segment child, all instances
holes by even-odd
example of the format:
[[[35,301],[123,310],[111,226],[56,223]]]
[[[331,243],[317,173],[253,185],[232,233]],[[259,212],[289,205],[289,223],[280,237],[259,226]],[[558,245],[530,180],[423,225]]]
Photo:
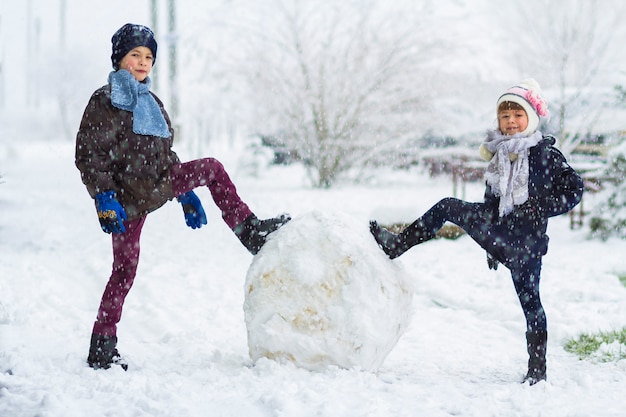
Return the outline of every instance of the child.
[[[113,364],[121,365],[126,371],[127,365],[118,353],[116,331],[125,298],[133,284],[139,259],[140,234],[147,215],[175,197],[181,203],[187,225],[195,230],[207,223],[205,212],[193,189],[200,186],[208,186],[215,203],[221,210],[223,219],[242,243],[252,254],[256,254],[265,242],[266,236],[291,219],[287,215],[260,221],[237,194],[236,189],[221,163],[215,159],[208,158],[182,163],[172,149],[173,132],[169,118],[160,99],[150,92],[151,83],[149,75],[157,56],[157,43],[151,30],[143,25],[126,24],[113,35],[111,58],[114,70],[109,74],[108,83],[94,92],[85,110],[77,136],[75,162],[90,195],[94,199],[102,231],[112,234],[113,258],[113,270],[103,295],[93,329],[87,363],[94,369],[107,369]]]
[[[486,187],[483,203],[471,203],[452,198],[443,198],[422,216],[397,235],[379,227],[376,221],[370,222],[370,230],[378,244],[391,259],[398,257],[412,247],[433,238],[447,220],[460,226],[486,251],[489,269],[496,269],[500,262],[509,269],[526,319],[526,338],[529,357],[527,374],[522,381],[533,385],[546,378],[547,321],[540,299],[539,286],[542,257],[547,252],[548,240],[546,233],[548,218],[565,213],[580,203],[583,191],[583,180],[567,163],[563,155],[554,147],[555,139],[550,136],[544,136],[537,130],[540,118],[548,115],[547,104],[541,96],[539,85],[531,78],[507,90],[497,101],[497,130],[489,131],[480,149],[481,156],[489,162],[485,175]]]

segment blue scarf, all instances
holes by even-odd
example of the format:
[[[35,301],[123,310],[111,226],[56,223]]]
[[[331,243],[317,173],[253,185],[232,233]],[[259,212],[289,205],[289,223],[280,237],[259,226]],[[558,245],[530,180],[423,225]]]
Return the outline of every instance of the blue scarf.
[[[143,84],[139,82],[127,70],[121,69],[109,74],[108,80],[111,87],[111,101],[114,107],[124,110],[133,112],[133,132],[137,134],[155,136],[163,138],[169,138],[171,134],[165,119],[157,102],[150,92],[151,81],[148,76]]]

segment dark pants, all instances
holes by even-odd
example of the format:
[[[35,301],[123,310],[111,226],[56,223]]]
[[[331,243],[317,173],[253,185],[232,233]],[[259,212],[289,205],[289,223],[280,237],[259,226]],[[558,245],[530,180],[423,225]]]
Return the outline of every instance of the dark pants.
[[[528,252],[527,245],[515,242],[522,242],[523,238],[507,236],[507,230],[512,230],[511,233],[515,233],[515,228],[498,222],[497,213],[482,203],[472,203],[453,198],[444,198],[431,208],[420,218],[427,231],[433,235],[448,221],[453,223],[464,229],[478,244],[497,258],[510,270],[516,292],[526,319],[528,331],[545,331],[548,327],[545,313],[541,303],[539,291],[541,266],[541,256]]]
[[[120,320],[124,301],[134,281],[139,260],[141,231],[145,221],[146,216],[124,222],[126,232],[119,234],[112,234],[113,260],[112,272],[104,292],[93,328],[93,333],[105,336],[116,336],[117,324]],[[183,163],[173,166],[171,170],[172,185],[175,195],[180,195],[200,186],[208,186],[215,203],[221,211],[223,220],[232,230],[253,213],[239,197],[233,184],[221,163],[212,157]]]

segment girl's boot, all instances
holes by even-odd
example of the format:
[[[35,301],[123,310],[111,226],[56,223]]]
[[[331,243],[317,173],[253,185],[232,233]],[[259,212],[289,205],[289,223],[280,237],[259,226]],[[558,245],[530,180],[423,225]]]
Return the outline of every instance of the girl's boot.
[[[264,220],[259,220],[253,213],[240,224],[235,227],[234,232],[243,245],[247,248],[249,252],[255,255],[257,254],[265,243],[267,236],[291,220],[291,216],[284,214],[277,217]]]
[[[117,336],[107,336],[92,334],[88,358],[87,362],[90,367],[94,369],[109,369],[112,364],[121,366],[125,371],[128,369],[128,365],[124,359],[120,355],[116,347],[117,341]]]
[[[523,383],[528,381],[531,386],[541,381],[546,380],[546,360],[547,338],[547,331],[529,332],[526,333],[527,345],[527,349],[529,356],[528,367],[528,371],[522,382]]]
[[[420,218],[405,228],[400,234],[395,234],[387,230],[380,227],[376,221],[370,221],[370,231],[378,244],[389,257],[391,259],[398,257],[415,245],[422,243],[433,238],[435,234],[427,230]]]

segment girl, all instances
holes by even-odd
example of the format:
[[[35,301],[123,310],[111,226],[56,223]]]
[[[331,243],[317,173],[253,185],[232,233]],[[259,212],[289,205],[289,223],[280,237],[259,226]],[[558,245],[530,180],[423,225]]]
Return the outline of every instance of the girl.
[[[539,85],[532,78],[507,90],[497,101],[497,130],[489,131],[480,151],[481,156],[489,162],[485,175],[486,187],[483,203],[471,203],[452,198],[446,198],[438,202],[421,217],[397,235],[379,227],[376,221],[370,222],[370,230],[378,244],[391,259],[398,257],[412,247],[434,237],[447,220],[460,226],[486,251],[489,269],[496,269],[500,262],[510,270],[515,288],[526,319],[526,338],[529,357],[527,374],[522,381],[533,385],[546,378],[547,320],[540,300],[539,287],[542,256],[547,253],[548,239],[546,233],[548,218],[565,213],[577,205],[582,198],[583,184],[581,177],[568,165],[563,155],[554,146],[556,140],[537,131],[540,117],[548,115],[547,104],[541,96]]]
[[[121,316],[124,301],[134,281],[139,258],[140,235],[147,215],[175,197],[181,203],[186,224],[195,230],[207,223],[205,212],[193,189],[200,186],[208,186],[215,203],[221,210],[223,219],[247,249],[254,255],[260,250],[269,234],[291,219],[287,215],[260,221],[237,194],[236,189],[221,163],[215,159],[208,158],[182,163],[171,148],[174,139],[170,119],[158,97],[150,92],[151,81],[149,75],[157,57],[157,43],[151,30],[143,25],[126,24],[113,35],[111,59],[114,71],[109,74],[108,83],[94,92],[85,110],[77,136],[75,162],[83,182],[94,201],[102,230],[112,234],[113,258],[113,270],[105,289],[93,328],[87,362],[90,367],[107,369],[113,364],[120,364],[126,371],[127,365],[117,351],[116,328]]]

